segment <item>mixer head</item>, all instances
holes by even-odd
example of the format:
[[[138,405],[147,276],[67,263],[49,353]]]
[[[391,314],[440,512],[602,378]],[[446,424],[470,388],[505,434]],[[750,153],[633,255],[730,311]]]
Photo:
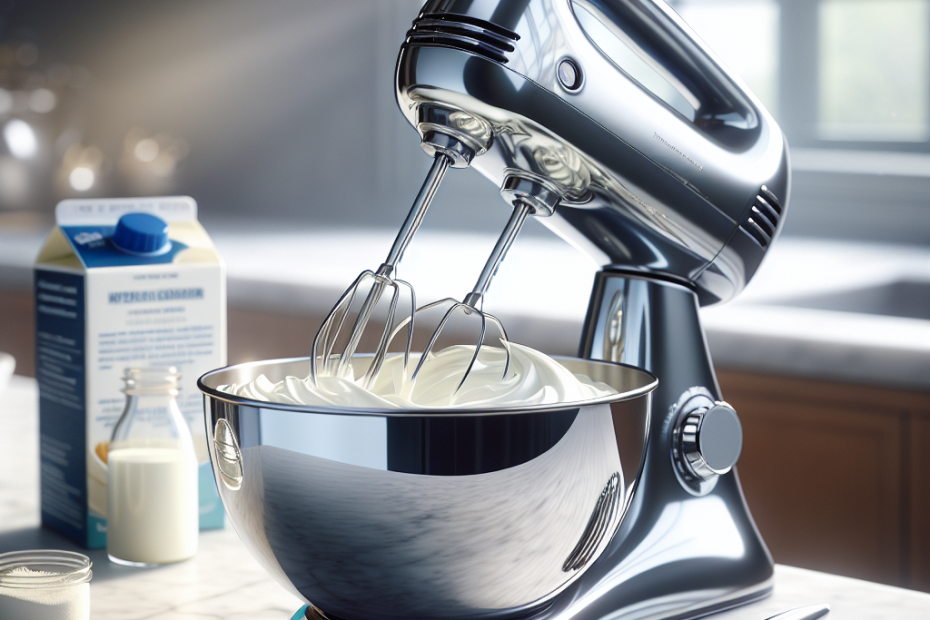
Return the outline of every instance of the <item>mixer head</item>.
[[[659,0],[430,0],[422,9],[402,44],[396,70],[396,97],[402,113],[419,132],[424,150],[431,154],[458,144],[482,144],[470,164],[502,189],[508,202],[514,180],[530,180],[558,194],[558,210],[543,223],[611,271],[637,273],[680,282],[697,291],[702,305],[727,300],[739,292],[750,279],[782,226],[789,186],[788,153],[782,133],[757,99],[728,71],[669,7]],[[469,165],[464,156],[455,165]]]

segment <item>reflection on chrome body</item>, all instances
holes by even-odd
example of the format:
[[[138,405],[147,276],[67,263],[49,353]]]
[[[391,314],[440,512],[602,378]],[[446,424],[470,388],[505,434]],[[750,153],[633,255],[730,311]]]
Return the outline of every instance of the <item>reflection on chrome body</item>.
[[[618,513],[621,502],[622,484],[619,473],[615,473],[611,477],[601,494],[590,520],[581,539],[563,565],[562,570],[566,572],[577,570],[583,567],[593,556],[604,536],[615,522],[615,517]]]
[[[221,418],[216,421],[213,432],[213,440],[214,444],[212,452],[216,457],[215,461],[217,477],[229,490],[239,490],[243,481],[242,470],[241,451],[234,431],[226,419]]]
[[[609,268],[657,274],[695,286],[702,304],[730,299],[744,287],[780,229],[788,193],[788,152],[781,132],[765,109],[704,47],[672,10],[657,0],[430,0],[422,9],[401,48],[396,71],[396,93],[400,109],[426,140],[422,119],[426,108],[434,121],[428,129],[435,132],[444,114],[469,119],[448,130],[464,141],[486,145],[487,151],[470,163],[500,188],[509,171],[520,170],[547,178],[561,190],[562,201],[555,214],[542,222]]]
[[[253,554],[280,583],[333,618],[500,618],[535,615],[592,567],[609,546],[633,495],[643,456],[650,396],[657,383],[651,374],[631,367],[573,359],[558,360],[568,368],[615,387],[621,394],[580,403],[490,410],[388,411],[310,408],[252,401],[217,391],[218,386],[249,381],[264,373],[271,381],[308,372],[309,359],[243,364],[207,374],[198,383],[206,395],[206,423],[216,433],[209,445],[220,493],[231,522]],[[352,438],[347,451],[332,450],[343,438]]]

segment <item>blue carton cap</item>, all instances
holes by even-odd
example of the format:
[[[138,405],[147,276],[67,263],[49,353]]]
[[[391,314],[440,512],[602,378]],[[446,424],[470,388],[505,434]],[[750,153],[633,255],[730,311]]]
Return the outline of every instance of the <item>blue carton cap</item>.
[[[168,235],[168,224],[159,217],[146,213],[137,212],[124,214],[119,220],[112,238],[113,245],[125,252],[138,255],[152,255],[161,254],[170,250],[171,245]]]

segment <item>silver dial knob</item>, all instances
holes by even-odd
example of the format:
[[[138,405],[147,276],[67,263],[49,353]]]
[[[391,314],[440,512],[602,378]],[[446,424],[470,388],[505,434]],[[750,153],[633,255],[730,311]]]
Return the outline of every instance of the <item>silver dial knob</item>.
[[[737,462],[742,448],[742,428],[737,414],[729,404],[715,400],[707,388],[695,387],[683,393],[676,407],[676,415],[671,438],[672,458],[678,478],[685,488],[698,495],[706,494],[715,486],[719,476],[728,473]]]
[[[728,473],[737,462],[742,449],[742,432],[741,425],[735,410],[726,403],[717,401],[711,408],[700,408],[689,413],[682,422],[680,437],[681,444],[680,449],[687,468],[697,477],[705,480],[717,475]]]

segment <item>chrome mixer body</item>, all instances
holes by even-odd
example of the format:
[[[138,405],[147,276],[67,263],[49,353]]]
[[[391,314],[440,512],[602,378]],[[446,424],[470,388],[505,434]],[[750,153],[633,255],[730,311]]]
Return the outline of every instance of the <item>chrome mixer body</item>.
[[[722,399],[699,320],[698,307],[731,299],[745,287],[782,227],[790,186],[787,145],[782,133],[765,108],[662,0],[429,0],[418,15],[401,48],[396,70],[396,97],[402,112],[419,133],[424,150],[431,155],[481,144],[487,151],[458,166],[471,165],[499,187],[508,204],[516,193],[529,204],[537,194],[558,205],[540,221],[602,265],[594,285],[580,350],[582,357],[626,363],[647,369],[658,377],[646,453],[629,508],[604,553],[535,617],[586,620],[613,618],[693,618],[754,600],[770,593],[774,564],[748,512],[734,468],[743,442],[738,417]]]
[[[422,135],[424,148],[432,155],[437,136],[491,145],[470,164],[503,190],[524,179],[554,183],[563,198],[555,214],[541,221],[608,269],[655,275],[695,288],[703,305],[730,299],[746,285],[781,226],[789,188],[788,153],[782,133],[760,103],[716,61],[671,9],[653,0],[435,0],[425,5],[401,48],[396,71],[396,92],[400,110]]]

